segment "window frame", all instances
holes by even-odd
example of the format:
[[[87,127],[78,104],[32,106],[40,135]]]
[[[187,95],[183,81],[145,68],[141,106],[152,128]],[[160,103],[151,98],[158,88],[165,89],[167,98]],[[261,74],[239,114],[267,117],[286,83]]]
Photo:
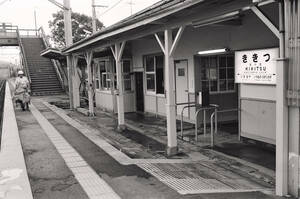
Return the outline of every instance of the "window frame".
[[[99,73],[95,75],[95,84],[97,84],[97,80],[99,82],[98,89],[96,85],[96,89],[97,91],[106,92],[110,92],[114,86],[113,90],[117,90],[117,77],[114,59],[107,58],[105,59],[95,59],[95,67],[98,67],[99,69],[95,68],[95,72]],[[129,58],[125,58],[121,60],[122,75],[122,79],[124,88],[124,92],[132,92],[133,90],[133,85],[132,68],[133,68],[132,63],[132,59]],[[123,61],[129,61],[130,63],[130,71],[124,74],[123,65]],[[125,81],[130,81],[130,90],[125,90]],[[105,64],[105,72],[101,72],[100,67],[102,62],[106,63]],[[125,75],[130,75],[130,78],[123,79]],[[106,84],[106,87],[102,86],[104,85],[104,80]],[[106,78],[103,78],[105,74]],[[97,77],[98,74],[98,79]]]
[[[154,53],[156,54],[152,54],[144,55],[143,59],[144,69],[144,81],[145,89],[144,87],[145,93],[146,95],[150,95],[154,96],[165,97],[165,90],[164,88],[164,93],[157,93],[157,74],[156,76],[157,71],[157,67],[156,62],[157,64],[156,57],[161,56],[162,56],[163,60],[163,74],[164,86],[165,84],[165,64],[164,55],[161,53]],[[154,90],[148,90],[147,87],[147,74],[152,75],[154,75]],[[146,59],[149,57],[151,57],[155,60],[153,62],[154,66],[153,71],[147,71]]]
[[[213,57],[217,57],[216,67],[216,72],[217,90],[215,91],[211,91],[211,82],[216,80],[211,80],[209,76],[208,76],[206,80],[203,80],[201,77],[200,83],[201,81],[201,88],[203,84],[203,82],[208,82],[209,94],[213,94],[211,95],[217,94],[221,94],[232,93],[236,92],[237,87],[234,82],[235,76],[234,78],[235,71],[235,67],[234,62],[235,56],[233,52],[228,52],[230,53],[223,53],[215,54],[203,55],[199,56],[200,58],[199,62],[200,64],[200,71],[201,75],[200,76],[202,77],[203,67],[201,62],[203,58],[208,58],[210,62],[210,58]],[[226,57],[226,67],[220,67],[220,57],[222,57],[222,56]],[[223,69],[227,69],[225,70],[226,76],[226,78],[220,79],[220,68]],[[226,90],[220,90],[220,81],[224,81],[225,80],[226,82]],[[228,57],[232,57],[233,62],[233,66],[232,67],[228,67],[228,63],[227,59]],[[233,69],[233,78],[228,78],[228,68],[231,69]],[[229,91],[228,87],[229,81],[233,81],[233,85],[234,85],[233,89],[230,89]],[[205,67],[205,73],[207,69],[215,68],[213,67],[211,67],[210,63],[208,64],[210,65]]]
[[[123,88],[123,92],[133,92],[133,78],[132,74],[133,68],[132,63],[132,59],[128,58],[125,58],[121,60],[122,74]],[[130,68],[129,72],[124,72],[124,65],[123,67],[124,61],[129,61],[130,63],[129,70]],[[130,90],[126,90],[125,87],[125,81],[130,81]],[[125,76],[129,76],[129,78],[126,78],[125,80]],[[116,75],[115,73],[115,77],[116,79]]]

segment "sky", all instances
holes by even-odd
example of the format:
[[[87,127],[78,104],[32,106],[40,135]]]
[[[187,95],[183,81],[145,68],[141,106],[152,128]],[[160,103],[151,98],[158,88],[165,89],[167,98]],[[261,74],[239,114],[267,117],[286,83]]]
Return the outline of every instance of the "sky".
[[[36,11],[36,17],[37,27],[43,27],[47,35],[51,33],[48,26],[48,21],[52,19],[52,14],[60,10],[60,9],[47,0],[8,0],[2,4],[5,0],[0,0],[0,18],[0,22],[10,23],[19,27],[19,29],[35,29],[35,19],[34,14]],[[133,14],[161,0],[95,0],[96,5],[108,6],[104,8],[96,8],[97,14],[97,18],[104,23],[106,27],[111,25],[131,15],[131,10]],[[92,0],[70,0],[72,11],[82,13],[91,16],[92,11],[91,6]],[[19,54],[16,50],[11,49],[7,52],[0,47],[0,60],[5,60],[14,63],[16,55],[8,55],[11,54]],[[63,0],[55,0],[60,3],[63,3]],[[7,53],[5,55],[4,51]]]
[[[38,27],[41,26],[49,33],[48,22],[52,17],[52,13],[58,12],[59,8],[54,5],[47,0],[9,0],[1,5],[2,0],[0,0],[0,22],[8,22],[19,26],[19,28],[35,28],[34,17],[34,10],[36,10],[37,22]],[[99,20],[103,22],[105,26],[109,26],[126,17],[130,16],[131,12],[131,2],[132,4],[132,12],[134,13],[159,1],[160,0],[95,0],[95,5],[103,5],[108,7],[106,8],[96,8],[97,12],[97,16]],[[91,16],[91,0],[70,0],[72,11],[82,13]],[[119,2],[121,2],[112,9],[109,8]],[[63,0],[55,0],[61,3],[63,3]],[[106,10],[108,9],[110,9],[107,13]]]

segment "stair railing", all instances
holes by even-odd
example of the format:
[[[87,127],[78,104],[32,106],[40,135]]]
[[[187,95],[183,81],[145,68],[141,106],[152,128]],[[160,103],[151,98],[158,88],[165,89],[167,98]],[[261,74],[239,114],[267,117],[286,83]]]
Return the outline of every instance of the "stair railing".
[[[30,84],[31,84],[31,79],[28,66],[27,61],[25,49],[22,42],[19,31],[17,28],[16,33],[17,33],[17,37],[20,49],[21,49],[21,59],[23,64],[23,68],[26,75],[28,79]]]
[[[63,70],[62,68],[61,70],[61,66],[62,65],[58,64],[58,61],[53,59],[50,59],[54,67],[59,80],[61,84],[62,89],[65,90],[65,86],[63,85],[65,85],[64,78],[61,76],[63,75],[67,76],[66,75]],[[40,38],[41,37],[46,48],[51,48],[51,45],[47,37],[46,36],[46,35],[43,28],[41,26],[38,30],[38,34]]]

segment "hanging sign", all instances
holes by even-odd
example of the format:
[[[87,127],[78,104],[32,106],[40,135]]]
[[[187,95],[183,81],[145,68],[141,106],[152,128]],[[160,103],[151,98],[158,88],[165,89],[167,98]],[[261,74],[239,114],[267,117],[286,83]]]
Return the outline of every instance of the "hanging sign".
[[[235,52],[235,83],[239,83],[260,84],[276,84],[276,60],[279,56],[279,48],[273,48],[271,49],[265,49],[245,51],[239,51]]]

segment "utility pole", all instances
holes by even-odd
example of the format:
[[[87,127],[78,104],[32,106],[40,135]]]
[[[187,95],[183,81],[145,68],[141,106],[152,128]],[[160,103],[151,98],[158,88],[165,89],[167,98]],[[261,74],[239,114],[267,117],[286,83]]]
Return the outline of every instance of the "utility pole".
[[[73,44],[72,33],[72,26],[71,15],[71,11],[70,0],[64,0],[62,5],[61,3],[60,3],[55,0],[47,0],[63,10],[64,12],[64,21],[65,33],[65,37],[66,47],[67,47]]]
[[[97,18],[96,14],[95,1],[96,0],[92,0],[92,22],[93,34],[97,31],[96,22],[96,16]]]
[[[34,19],[35,27],[36,37],[38,33],[37,32],[37,22],[36,9],[34,9]]]
[[[107,8],[107,6],[103,5],[97,5],[95,4],[95,0],[92,0],[92,22],[93,34],[95,34],[97,30],[97,26],[96,22],[97,18],[96,13],[96,7],[105,8]]]
[[[68,47],[72,45],[73,44],[72,33],[72,28],[71,13],[70,0],[65,0],[63,1],[64,11],[64,21],[65,33],[65,37],[66,47]],[[67,55],[67,60],[68,78],[69,96],[70,103],[70,107],[72,110],[74,106],[73,89],[73,84],[72,73],[73,69],[72,64],[72,57],[71,55]]]
[[[63,1],[64,5],[64,19],[65,33],[65,37],[66,47],[68,47],[73,44],[72,33],[72,28],[71,13],[70,0],[65,0]]]
[[[133,13],[133,4],[134,6],[133,0],[129,0],[128,4],[130,5],[130,15],[134,14]]]

